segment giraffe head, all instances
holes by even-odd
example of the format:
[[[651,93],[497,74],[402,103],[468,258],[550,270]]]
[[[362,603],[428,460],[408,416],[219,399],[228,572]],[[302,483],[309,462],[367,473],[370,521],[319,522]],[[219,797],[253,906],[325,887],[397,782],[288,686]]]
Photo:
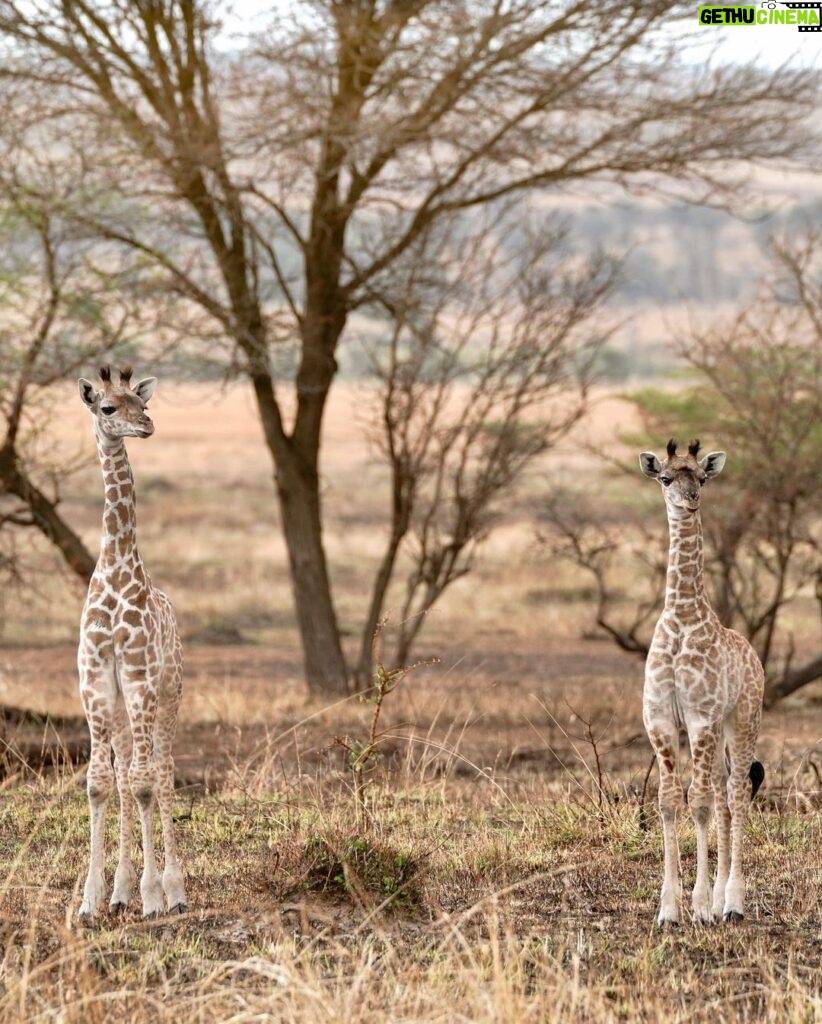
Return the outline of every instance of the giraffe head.
[[[154,431],[154,424],[146,412],[147,403],[157,385],[157,379],[153,377],[146,378],[131,386],[130,381],[132,370],[128,366],[119,371],[119,382],[112,381],[111,366],[103,366],[100,370],[100,385],[96,386],[82,377],[78,382],[81,398],[94,417],[96,430],[102,441],[112,444],[126,437],[148,438]]]
[[[689,442],[687,455],[677,455],[677,442],[672,438],[667,445],[667,457],[663,463],[652,452],[642,452],[639,457],[640,466],[644,475],[658,480],[662,487],[667,509],[676,517],[699,510],[701,488],[707,480],[718,475],[723,469],[726,459],[725,452],[713,452],[701,459],[697,458],[700,446],[698,439]]]

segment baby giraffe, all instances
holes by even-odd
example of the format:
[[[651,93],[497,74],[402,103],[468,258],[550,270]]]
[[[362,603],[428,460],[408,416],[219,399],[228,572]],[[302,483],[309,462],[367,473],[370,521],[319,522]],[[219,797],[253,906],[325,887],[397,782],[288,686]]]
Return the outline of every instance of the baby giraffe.
[[[140,817],[144,861],[140,887],[144,917],[152,918],[162,914],[164,893],[169,912],[184,913],[187,908],[185,885],[175,842],[172,815],[173,769],[172,750],[182,689],[182,649],[171,604],[166,595],[154,587],[137,551],[134,484],[124,442],[125,437],[150,438],[155,428],[145,409],[158,381],[151,376],[130,387],[131,369],[121,370],[118,383],[112,382],[110,366],[100,369],[100,386],[80,378],[80,397],[92,413],[105,490],[101,551],[82,614],[78,658],[81,697],[90,730],[91,748],[87,785],[91,819],[91,853],[80,913],[81,920],[93,920],[107,897],[104,872],[105,810],[116,779],[120,803],[119,856],[109,908],[112,914],[121,913],[128,905],[136,878],[131,856],[135,801]],[[166,865],[160,879],[154,849],[154,801],[159,805]]]
[[[742,869],[743,834],[750,803],[765,775],[761,764],[753,760],[760,722],[764,684],[763,668],[753,648],[742,635],[723,626],[707,600],[703,579],[703,542],[700,508],[701,486],[721,472],[726,460],[725,452],[713,452],[698,461],[699,441],[690,441],[687,455],[678,455],[674,439],[667,444],[667,459],[663,462],[647,451],[638,456],[643,473],[661,483],[668,518],[670,543],[665,606],[655,629],[646,664],[642,717],[660,769],[659,801],[664,833],[664,873],[658,924],[679,924],[678,848],[676,834],[676,813],[683,805],[683,789],[677,773],[678,740],[681,729],[687,730],[694,772],[687,799],[695,825],[697,842],[697,873],[692,899],[694,919],[703,923],[723,918],[731,923],[743,919],[745,886]],[[709,889],[708,832],[712,804],[716,807],[718,860],[713,895]]]

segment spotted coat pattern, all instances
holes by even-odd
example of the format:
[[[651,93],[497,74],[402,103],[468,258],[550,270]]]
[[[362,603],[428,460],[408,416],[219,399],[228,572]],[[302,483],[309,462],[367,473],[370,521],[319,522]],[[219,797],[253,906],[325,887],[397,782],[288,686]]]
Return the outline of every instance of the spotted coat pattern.
[[[97,447],[103,475],[105,500],[100,554],[82,614],[78,655],[80,694],[90,730],[91,750],[87,779],[91,819],[90,863],[80,910],[81,919],[95,918],[105,901],[104,850],[106,805],[116,783],[120,804],[119,855],[109,906],[111,913],[123,912],[129,902],[137,876],[131,860],[135,806],[140,818],[144,864],[140,887],[144,917],[155,917],[164,911],[164,895],[169,912],[185,912],[187,901],[172,822],[173,772],[172,749],[182,691],[182,647],[169,597],[154,587],[137,550],[134,482],[124,442],[126,436],[149,437],[154,428],[144,409],[156,382],[153,377],[130,388],[130,371],[123,371],[119,385],[111,382],[109,368],[102,368],[102,388],[80,380],[81,395],[94,416]],[[159,808],[165,858],[162,878],[159,873],[154,845],[155,804]]]
[[[701,487],[722,469],[726,455],[718,451],[697,462],[699,442],[691,442],[687,456],[676,455],[676,442],[670,441],[667,460],[661,463],[653,453],[641,453],[640,464],[643,472],[663,484],[670,538],[665,605],[654,632],[646,663],[643,709],[644,723],[658,762],[660,780],[659,801],[664,833],[664,874],[658,919],[660,925],[679,923],[679,861],[676,830],[677,811],[685,804],[677,764],[680,731],[687,732],[692,758],[693,775],[687,801],[695,824],[697,843],[697,873],[691,901],[695,921],[740,920],[744,914],[743,835],[752,793],[753,765],[761,715],[765,673],[753,648],[742,635],[722,625],[705,595],[703,573],[703,538],[700,507]],[[717,872],[711,892],[708,857],[708,829],[713,806],[717,819]]]

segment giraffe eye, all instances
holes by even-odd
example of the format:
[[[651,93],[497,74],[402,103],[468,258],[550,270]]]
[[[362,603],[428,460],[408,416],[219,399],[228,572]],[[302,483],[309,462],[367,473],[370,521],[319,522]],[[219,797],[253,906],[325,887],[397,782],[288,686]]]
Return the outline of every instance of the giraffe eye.
[[[660,482],[664,485],[662,486],[668,487],[673,482],[672,478],[666,477],[660,477]]]
[[[106,406],[101,409],[103,414],[108,416],[113,414],[116,410],[116,408],[112,406]]]

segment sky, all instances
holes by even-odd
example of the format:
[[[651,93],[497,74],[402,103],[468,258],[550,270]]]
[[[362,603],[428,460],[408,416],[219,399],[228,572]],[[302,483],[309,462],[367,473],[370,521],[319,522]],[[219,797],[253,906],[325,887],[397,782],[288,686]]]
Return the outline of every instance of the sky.
[[[746,63],[754,61],[760,66],[776,69],[789,60],[800,66],[813,66],[822,68],[822,33],[806,32],[801,34],[794,25],[773,25],[748,27],[718,26],[700,28],[697,15],[699,0],[694,0],[693,29],[705,36],[704,47],[697,44],[691,50],[695,59],[707,59],[715,48],[713,59],[715,63]],[[263,25],[274,10],[286,18],[295,0],[227,0],[227,6],[234,10],[224,18],[224,36],[230,37],[232,33],[245,33]],[[775,7],[785,9],[784,4],[776,3]],[[750,5],[755,0],[742,0]],[[592,0],[593,4],[604,0]]]

